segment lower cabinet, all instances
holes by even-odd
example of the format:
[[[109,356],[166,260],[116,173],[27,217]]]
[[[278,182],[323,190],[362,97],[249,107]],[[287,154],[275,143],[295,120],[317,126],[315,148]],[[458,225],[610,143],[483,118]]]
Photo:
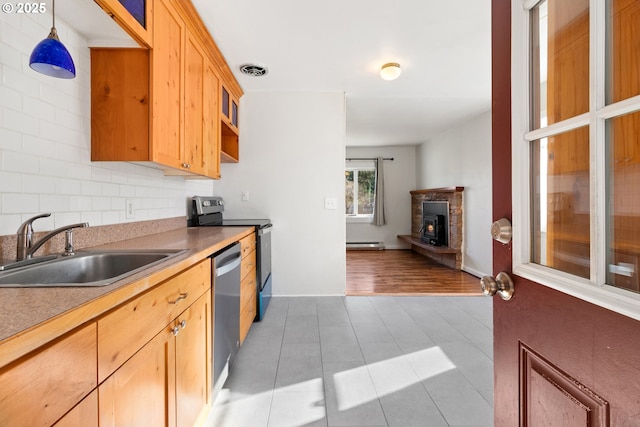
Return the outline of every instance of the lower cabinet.
[[[211,292],[207,291],[111,375],[98,387],[101,427],[142,426],[165,426],[192,427],[203,414],[210,396],[211,342]]]
[[[0,426],[22,427],[49,426],[54,424],[95,389],[97,381],[96,362],[96,323],[92,322],[23,357],[0,370]],[[86,426],[96,425],[97,419],[88,418],[80,424]],[[87,413],[96,413],[98,406],[93,406]]]
[[[97,389],[91,392],[86,398],[79,403],[61,419],[53,427],[76,427],[80,426],[87,427],[98,427],[98,393]]]

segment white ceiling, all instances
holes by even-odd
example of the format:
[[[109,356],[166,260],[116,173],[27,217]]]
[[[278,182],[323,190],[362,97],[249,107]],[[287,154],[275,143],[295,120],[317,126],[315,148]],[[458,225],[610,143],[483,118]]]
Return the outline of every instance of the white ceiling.
[[[489,110],[491,106],[490,0],[192,0],[245,92],[334,91],[346,93],[346,146],[404,145],[419,144],[466,119]],[[118,37],[122,45],[133,44],[131,40],[94,2],[73,0],[58,3],[57,15],[90,39],[90,45],[100,45],[107,32],[110,46]],[[396,81],[383,81],[378,74],[381,65],[388,62],[401,63],[402,74]],[[259,63],[269,68],[268,75],[261,77],[251,77],[240,74],[239,66],[245,63]]]
[[[491,108],[490,0],[269,0],[192,0],[245,92],[298,91],[337,91],[347,93],[347,146],[402,145],[421,143],[453,125]],[[383,81],[378,74],[381,65],[387,62],[401,63],[402,74],[396,81]],[[261,77],[251,77],[240,74],[239,66],[245,63],[257,63],[268,67],[268,75]]]

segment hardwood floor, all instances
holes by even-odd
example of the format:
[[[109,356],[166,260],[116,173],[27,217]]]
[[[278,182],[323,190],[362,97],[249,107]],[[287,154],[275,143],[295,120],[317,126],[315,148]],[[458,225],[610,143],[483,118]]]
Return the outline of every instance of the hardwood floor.
[[[347,263],[346,267],[347,275],[346,295],[466,295],[482,295],[480,279],[468,273],[452,269],[437,263],[423,256],[408,250],[363,251],[351,250],[346,253]]]

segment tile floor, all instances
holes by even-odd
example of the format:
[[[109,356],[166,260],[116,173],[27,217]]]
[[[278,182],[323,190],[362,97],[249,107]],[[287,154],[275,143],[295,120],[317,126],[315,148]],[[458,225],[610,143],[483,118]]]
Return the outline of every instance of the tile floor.
[[[414,426],[467,426],[484,427],[493,425],[492,299],[481,297],[317,297],[273,298],[264,321],[254,323],[228,379],[219,394],[207,423],[209,427]]]

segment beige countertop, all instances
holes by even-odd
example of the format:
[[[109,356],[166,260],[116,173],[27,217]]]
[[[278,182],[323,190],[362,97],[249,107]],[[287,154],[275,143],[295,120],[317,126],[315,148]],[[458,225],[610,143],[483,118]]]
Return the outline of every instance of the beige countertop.
[[[0,363],[1,367],[32,350],[95,318],[109,310],[193,265],[226,246],[254,232],[254,227],[200,227],[198,228],[182,228],[86,249],[136,250],[145,249],[178,249],[186,252],[109,285],[98,287],[0,288]]]

